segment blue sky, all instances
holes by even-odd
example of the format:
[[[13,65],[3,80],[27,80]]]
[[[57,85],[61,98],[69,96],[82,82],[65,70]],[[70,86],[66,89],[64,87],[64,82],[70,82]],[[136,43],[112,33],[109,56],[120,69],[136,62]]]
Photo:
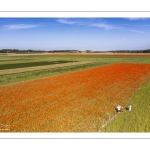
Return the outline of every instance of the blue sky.
[[[137,50],[150,49],[150,18],[0,18],[0,49],[4,49],[8,48],[13,49],[28,50],[26,49],[39,50],[98,50],[102,51],[113,50]]]

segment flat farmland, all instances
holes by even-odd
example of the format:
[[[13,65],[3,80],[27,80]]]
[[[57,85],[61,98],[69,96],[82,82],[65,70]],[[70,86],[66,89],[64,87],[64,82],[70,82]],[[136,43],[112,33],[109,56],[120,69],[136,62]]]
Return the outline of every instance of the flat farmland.
[[[108,53],[96,54],[59,54],[61,53],[55,54],[50,54],[44,53],[43,55],[19,54],[3,55],[0,56],[0,68],[1,66],[0,75],[0,85],[2,85],[19,82],[46,77],[62,74],[74,71],[82,70],[95,67],[100,66],[119,63],[135,63],[146,64],[150,64],[150,55],[148,54],[112,54]],[[54,62],[67,62],[59,64],[61,63],[54,64]],[[49,63],[51,62],[52,64]]]
[[[150,125],[149,121],[150,105],[150,55],[148,54],[52,54],[34,55],[14,54],[9,56],[5,55],[0,55],[0,65],[1,69],[0,82],[0,132],[150,132]],[[122,113],[118,114],[115,109],[118,104],[125,107],[125,111]],[[130,103],[133,107],[133,110],[129,113],[126,108]]]
[[[115,107],[119,104],[125,106],[132,97],[150,77],[150,64],[139,64],[121,63],[98,67],[97,67],[80,71],[68,73],[51,77],[29,81],[21,83],[6,85],[0,87],[0,97],[1,113],[0,120],[1,124],[6,125],[4,124],[10,125],[10,132],[97,132],[101,131],[103,126],[109,119],[113,117],[116,113]]]

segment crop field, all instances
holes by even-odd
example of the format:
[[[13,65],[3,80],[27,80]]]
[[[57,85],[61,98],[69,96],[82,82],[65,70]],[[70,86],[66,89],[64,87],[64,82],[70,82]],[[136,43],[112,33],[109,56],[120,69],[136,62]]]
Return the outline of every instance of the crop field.
[[[50,64],[52,65],[37,66],[33,67],[35,66],[29,67],[25,67],[23,66],[22,68],[8,69],[4,69],[0,70],[0,76],[7,75],[17,74],[26,72],[39,71],[51,69],[58,68],[74,66],[81,65],[89,64],[94,63],[90,61],[78,62],[67,62],[61,63],[59,64],[56,60],[56,63],[52,63],[56,65],[54,65]],[[10,66],[11,68],[11,65]]]
[[[117,118],[113,120],[109,123],[101,130],[104,132],[139,132],[143,133],[146,132],[150,132],[150,121],[149,123],[150,117],[150,96],[150,78],[140,89],[132,98],[127,104],[126,106],[128,106],[128,104],[131,104],[133,108],[131,112],[125,111],[117,116]]]
[[[36,66],[50,65],[57,64],[61,64],[71,62],[73,61],[43,61],[41,62],[36,62],[22,63],[7,64],[1,64],[0,66],[0,70],[10,69],[19,68],[31,67]]]
[[[2,74],[7,71],[11,73],[7,75],[0,75],[0,132],[149,132],[150,130],[149,116],[150,110],[149,104],[150,94],[150,55],[144,55],[88,55],[58,54],[52,55],[30,56],[0,56],[0,66],[3,66],[1,70]],[[118,104],[125,107],[129,104],[132,104],[134,110],[129,113],[126,109],[123,113],[117,113],[115,108]],[[61,64],[55,64],[45,65],[44,62],[65,62]],[[37,66],[37,62],[41,62],[41,66]],[[25,65],[30,63],[30,67]],[[15,67],[20,64],[20,68]],[[23,68],[25,72],[20,72]],[[36,67],[39,67],[37,71]]]
[[[101,131],[103,124],[116,114],[115,108],[117,104],[124,106],[142,85],[142,84],[146,82],[150,76],[150,65],[144,64],[116,64],[89,69],[82,71],[75,72],[37,80],[3,86],[2,85],[0,89],[1,114],[0,122],[3,124],[7,124],[11,125],[11,131],[14,132],[72,132],[92,132]]]
[[[118,63],[135,63],[150,64],[150,58],[149,54],[145,55],[146,54],[130,54],[132,55],[126,54],[80,54],[82,55],[76,54],[56,54],[40,55],[36,55],[36,56],[28,54],[24,55],[18,54],[14,54],[11,56],[0,56],[0,66],[2,66],[3,70],[0,70],[0,85],[8,84],[18,82],[41,78],[65,73],[75,71],[91,68],[98,66],[100,66]],[[18,64],[22,67],[22,64],[33,64],[39,62],[48,62],[63,61],[67,61],[68,63],[48,65],[36,66],[31,65],[30,67],[21,68],[8,69],[7,69],[3,66],[11,66],[17,64]],[[69,62],[73,62],[71,63],[69,65]]]

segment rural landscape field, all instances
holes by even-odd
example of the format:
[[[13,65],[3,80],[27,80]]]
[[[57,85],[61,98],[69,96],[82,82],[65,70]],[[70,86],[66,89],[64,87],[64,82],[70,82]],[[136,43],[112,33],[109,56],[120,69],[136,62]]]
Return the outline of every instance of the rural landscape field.
[[[1,53],[0,56],[0,132],[105,132],[150,132],[150,69],[150,53],[65,53],[43,53],[32,55],[34,54],[9,54]],[[124,112],[117,113],[116,108],[118,104],[124,107]],[[132,107],[131,113],[126,109],[130,103]]]

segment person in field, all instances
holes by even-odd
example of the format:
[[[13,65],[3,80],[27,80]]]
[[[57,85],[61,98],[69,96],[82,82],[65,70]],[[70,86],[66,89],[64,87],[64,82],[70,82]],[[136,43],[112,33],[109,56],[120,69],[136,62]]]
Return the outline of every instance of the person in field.
[[[132,106],[130,104],[128,107],[129,112],[130,111],[131,111]]]
[[[121,112],[121,106],[119,104],[117,107],[117,112]]]
[[[124,112],[124,107],[121,107],[121,112]]]

